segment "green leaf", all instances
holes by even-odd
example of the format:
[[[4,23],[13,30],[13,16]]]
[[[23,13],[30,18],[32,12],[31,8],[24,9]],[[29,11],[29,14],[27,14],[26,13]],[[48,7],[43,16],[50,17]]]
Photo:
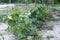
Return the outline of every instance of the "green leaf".
[[[16,24],[16,22],[11,20],[8,21],[9,26],[14,27]]]
[[[12,8],[12,14],[18,14],[20,12],[18,8]]]
[[[16,21],[18,21],[20,19],[18,14],[15,15],[11,17]]]
[[[25,24],[30,24],[31,22],[30,18],[26,17],[25,20]]]

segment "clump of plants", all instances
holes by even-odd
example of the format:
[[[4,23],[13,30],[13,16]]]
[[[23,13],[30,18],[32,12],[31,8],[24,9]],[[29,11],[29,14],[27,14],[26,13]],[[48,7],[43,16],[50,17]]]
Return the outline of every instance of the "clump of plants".
[[[31,39],[31,40],[34,40],[37,39],[38,36],[38,33],[37,32],[42,30],[42,26],[44,25],[44,23],[47,20],[50,21],[53,16],[50,14],[47,13],[47,11],[46,11],[46,6],[42,5],[36,8],[36,9],[32,9],[30,11],[31,14],[30,15],[27,15],[27,13],[20,13],[20,10],[18,8],[12,8],[11,12],[12,11],[11,14],[3,16],[3,19],[5,22],[8,22],[9,27],[7,28],[8,31],[12,31],[14,33],[14,35],[18,37],[18,40],[30,40]],[[41,34],[41,33],[40,34]],[[40,35],[41,36],[41,35]],[[29,37],[29,38],[28,38]],[[32,38],[31,37],[32,37]],[[40,38],[41,38],[41,37]]]

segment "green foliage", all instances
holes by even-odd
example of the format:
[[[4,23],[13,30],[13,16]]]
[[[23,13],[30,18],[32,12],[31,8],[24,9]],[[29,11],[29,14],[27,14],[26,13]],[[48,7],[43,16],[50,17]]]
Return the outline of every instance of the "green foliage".
[[[29,15],[25,13],[20,13],[20,10],[17,8],[12,8],[12,13],[8,15],[6,15],[6,19],[4,19],[8,21],[8,24],[9,26],[7,30],[10,31],[12,31],[14,34],[15,35],[20,39],[18,40],[23,40],[21,39],[26,38],[26,36],[27,36],[31,35],[29,36],[33,35],[33,37],[35,32],[37,36],[39,34],[37,33],[39,28],[43,29],[42,28],[42,26],[45,24],[42,24],[46,21],[44,20],[48,20],[53,17],[51,16],[53,15],[48,14],[46,10],[46,6],[45,5],[41,5],[35,9],[31,9],[30,12],[32,14]],[[31,40],[33,39],[28,39]]]
[[[33,10],[35,9],[31,10],[32,15],[31,13],[31,17],[37,18],[37,20],[42,20],[40,21],[47,20],[51,20],[53,17],[51,14],[47,13],[47,9],[45,5],[41,5],[36,8],[38,9]]]
[[[27,3],[25,2],[31,3],[35,3],[35,2],[36,1],[36,3],[41,3],[48,4],[56,4],[60,3],[60,1],[58,0],[15,0],[11,0],[11,3]],[[0,3],[9,3],[10,0],[0,0]]]

